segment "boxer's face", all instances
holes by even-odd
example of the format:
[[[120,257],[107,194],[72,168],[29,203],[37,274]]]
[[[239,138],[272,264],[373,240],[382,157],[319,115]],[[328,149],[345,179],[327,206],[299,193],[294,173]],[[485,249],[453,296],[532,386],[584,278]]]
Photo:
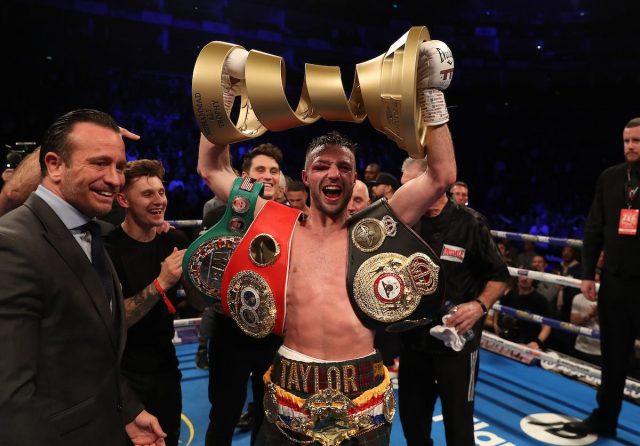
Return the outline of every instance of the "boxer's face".
[[[338,145],[328,145],[317,151],[313,158],[309,160],[306,170],[302,172],[302,178],[304,183],[309,189],[311,197],[311,204],[325,214],[332,216],[338,216],[344,212],[350,200],[356,178],[354,154],[348,149]]]

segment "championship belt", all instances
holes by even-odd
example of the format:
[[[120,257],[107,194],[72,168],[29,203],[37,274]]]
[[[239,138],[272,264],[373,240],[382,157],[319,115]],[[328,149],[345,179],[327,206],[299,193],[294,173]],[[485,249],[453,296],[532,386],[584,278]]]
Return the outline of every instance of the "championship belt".
[[[424,158],[427,128],[417,98],[417,77],[420,44],[431,39],[425,26],[416,26],[411,28],[382,54],[370,60],[357,64],[350,98],[346,97],[339,67],[305,63],[305,77],[297,107],[293,111],[285,94],[285,64],[282,57],[255,50],[249,51],[243,69],[239,72],[225,72],[229,57],[235,49],[245,50],[239,45],[218,41],[209,42],[200,52],[194,66],[192,82],[192,103],[195,116],[203,135],[211,142],[222,145],[259,137],[268,130],[278,131],[310,124],[320,119],[360,123],[368,116],[372,126],[394,141],[413,158]],[[241,96],[239,109],[232,113],[235,96]],[[233,86],[224,77],[234,76]]]
[[[245,334],[257,338],[265,337],[272,332],[282,337],[284,329],[286,306],[286,295],[291,239],[301,211],[269,200],[264,206],[233,254],[223,274],[221,287],[222,307],[223,312],[231,317]]]
[[[219,222],[201,235],[188,247],[183,259],[183,273],[187,280],[199,291],[202,298],[207,306],[213,305],[220,311],[221,296],[220,292],[223,274],[232,254],[253,220],[256,201],[263,185],[247,177],[239,177],[234,182],[224,215]]]
[[[373,329],[383,327],[388,331],[403,331],[430,323],[432,318],[438,314],[444,295],[444,276],[438,257],[427,244],[413,230],[402,223],[396,216],[383,198],[357,214],[348,221],[349,247],[347,280],[349,295],[356,312],[366,326]]]

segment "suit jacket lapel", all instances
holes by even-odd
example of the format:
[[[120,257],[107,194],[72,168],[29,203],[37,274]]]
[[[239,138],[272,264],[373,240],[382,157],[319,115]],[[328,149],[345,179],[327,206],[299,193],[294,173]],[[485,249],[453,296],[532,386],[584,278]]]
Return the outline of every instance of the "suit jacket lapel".
[[[125,348],[127,332],[127,327],[125,318],[124,299],[121,283],[117,279],[117,273],[113,264],[108,254],[106,256],[108,264],[112,277],[114,280],[115,300],[113,303],[113,319],[115,322],[115,329],[118,333],[120,341],[118,353],[118,357],[121,358]]]
[[[53,210],[37,195],[32,194],[25,203],[39,219],[44,227],[43,235],[53,248],[74,273],[86,291],[89,300],[101,318],[115,350],[119,351],[118,335],[106,294],[99,276],[88,258],[76,240]],[[115,312],[120,307],[118,296],[121,296],[120,285],[115,283],[116,295],[116,302],[113,302]]]

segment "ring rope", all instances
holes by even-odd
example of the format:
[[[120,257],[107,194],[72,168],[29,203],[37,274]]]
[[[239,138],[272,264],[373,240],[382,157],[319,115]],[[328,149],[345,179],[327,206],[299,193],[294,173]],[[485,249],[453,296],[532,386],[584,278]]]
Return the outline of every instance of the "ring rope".
[[[563,286],[567,286],[580,289],[581,288],[582,280],[571,277],[531,270],[512,267],[508,267],[509,272],[512,277],[524,276],[536,280]],[[600,283],[596,283],[596,291],[599,291]]]
[[[173,321],[174,325],[174,328],[178,328],[196,326],[200,326],[202,318],[190,318],[188,319],[177,319]]]
[[[545,236],[530,234],[507,232],[503,231],[491,230],[491,233],[494,237],[517,241],[528,241],[544,243],[553,245],[564,246],[566,245],[578,248],[582,248],[583,244],[582,240],[574,239]]]
[[[548,367],[561,367],[577,376],[581,375],[595,379],[599,383],[601,376],[601,371],[597,368],[583,362],[579,362],[556,352],[552,352],[548,353],[506,340],[494,334],[484,331],[481,340],[481,346],[486,349],[497,353],[516,352],[526,356],[540,360],[543,366],[545,362]],[[636,398],[640,395],[640,382],[626,378],[625,391]]]
[[[549,326],[552,328],[583,335],[597,339],[600,339],[600,331],[593,329],[576,325],[571,323],[550,318],[535,314],[523,310],[519,310],[496,303],[492,307],[493,310],[512,316],[516,318]]]

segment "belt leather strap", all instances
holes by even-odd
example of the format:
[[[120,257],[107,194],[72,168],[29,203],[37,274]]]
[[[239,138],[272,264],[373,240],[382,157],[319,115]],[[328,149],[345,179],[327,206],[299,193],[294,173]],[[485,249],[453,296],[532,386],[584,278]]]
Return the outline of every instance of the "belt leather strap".
[[[223,275],[221,292],[223,313],[231,316],[242,331],[251,337],[262,338],[272,332],[281,336],[284,330],[286,311],[286,295],[291,241],[296,223],[302,211],[270,201],[264,206],[234,252]]]
[[[347,263],[347,279],[349,295],[356,312],[368,328],[384,328],[388,331],[400,331],[429,323],[438,313],[444,294],[444,275],[438,257],[428,245],[417,233],[400,221],[383,198],[353,216],[348,222],[349,249]]]
[[[207,306],[212,305],[220,312],[220,291],[223,273],[232,254],[243,236],[253,221],[256,202],[263,185],[247,177],[239,177],[234,181],[224,214],[220,221],[197,238],[188,248],[183,259],[183,273],[187,280],[199,291],[202,298]]]

